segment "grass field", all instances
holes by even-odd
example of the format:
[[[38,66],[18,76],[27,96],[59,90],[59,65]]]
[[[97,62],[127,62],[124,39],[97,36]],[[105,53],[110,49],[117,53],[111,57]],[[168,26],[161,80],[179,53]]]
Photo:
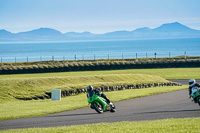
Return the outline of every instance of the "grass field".
[[[6,75],[0,75],[0,103],[2,102],[16,100],[15,97],[23,98],[24,97],[32,97],[36,95],[39,96],[51,91],[51,89],[61,89],[63,90],[79,88],[84,88],[88,85],[98,86],[105,85],[111,85],[130,84],[149,83],[168,82],[164,79],[185,79],[196,78],[194,79],[200,78],[200,68],[169,68],[167,69],[137,69],[123,70],[101,71],[95,71],[73,72],[52,73],[32,74],[28,74]]]
[[[197,133],[199,132],[200,118],[186,118],[182,119],[171,119],[159,120],[151,121],[131,122],[126,122],[106,123],[102,123],[86,125],[76,126],[63,127],[45,128],[37,128],[23,129],[19,129],[0,131],[0,132],[5,133],[50,133],[48,132],[55,133],[134,133],[162,133]]]
[[[80,95],[66,97],[61,100],[62,101],[41,100],[20,101],[15,101],[3,103],[0,103],[0,120],[11,119],[29,117],[35,116],[39,116],[49,114],[66,111],[68,110],[72,110],[89,106],[87,100],[86,94],[78,94]],[[120,101],[135,98],[152,95],[167,92],[179,90],[188,88],[187,87],[187,86],[173,86],[168,87],[158,87],[150,88],[138,89],[134,89],[119,91],[106,92],[106,94],[112,102]]]
[[[51,92],[51,89],[59,89],[66,90],[80,88],[85,88],[89,85],[96,87],[104,85],[104,86],[109,85],[128,85],[132,84],[151,83],[161,83],[166,82],[164,83],[170,82],[163,78],[156,76],[147,75],[143,74],[118,74],[96,75],[74,76],[58,76],[55,74],[54,76],[42,77],[17,78],[13,78],[3,79],[0,80],[0,102],[15,100],[15,97],[32,97],[36,95],[38,96],[43,95],[45,95],[45,92]]]
[[[102,75],[117,74],[143,74],[154,75],[162,77],[166,79],[191,79],[189,78],[199,79],[200,77],[200,67],[198,68],[174,68],[150,69],[136,69],[118,70],[114,70],[96,71],[89,71],[73,72],[69,72],[51,73],[47,73],[29,74],[25,74],[7,75],[0,75],[0,80],[3,79],[15,79],[34,78],[42,78],[53,77],[78,76],[98,75]]]
[[[52,113],[60,112],[85,107],[87,106],[87,100],[84,93],[76,96],[72,96],[64,98],[59,102],[51,102],[51,100],[38,100],[24,101],[15,99],[15,97],[33,96],[36,95],[44,94],[44,92],[59,88],[60,89],[64,89],[80,87],[85,87],[88,85],[98,86],[99,85],[109,85],[130,84],[147,83],[168,82],[164,79],[179,79],[200,78],[200,68],[170,68],[166,69],[139,69],[123,70],[101,71],[70,72],[56,73],[30,74],[6,75],[0,75],[0,119],[9,119],[36,116]],[[126,90],[122,92],[129,97],[125,97],[122,95],[118,95],[117,92],[108,92],[108,95],[112,101],[116,101],[134,98],[149,95],[182,89],[188,88],[186,86],[181,86],[177,87],[162,87],[162,89],[154,88],[147,88],[147,91],[143,89],[135,90]],[[129,91],[134,91],[134,94],[138,95],[128,95],[125,93]],[[65,105],[66,101],[73,103],[70,107]],[[112,97],[112,93],[119,97]],[[42,107],[39,110],[38,107]]]

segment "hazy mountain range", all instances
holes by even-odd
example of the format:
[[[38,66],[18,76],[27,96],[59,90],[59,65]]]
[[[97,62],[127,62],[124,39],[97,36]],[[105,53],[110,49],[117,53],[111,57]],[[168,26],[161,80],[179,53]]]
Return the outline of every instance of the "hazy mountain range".
[[[66,41],[87,40],[132,40],[153,39],[162,39],[183,38],[200,38],[200,30],[198,30],[192,29],[188,27],[177,22],[173,23],[170,23],[164,24],[157,28],[153,29],[151,29],[147,27],[141,28],[131,31],[119,31],[111,32],[103,34],[95,34],[88,32],[79,33],[75,32],[62,33],[59,31],[49,28],[42,28],[30,31],[17,33],[12,33],[8,31],[4,30],[0,30],[0,42],[4,42],[29,41]]]

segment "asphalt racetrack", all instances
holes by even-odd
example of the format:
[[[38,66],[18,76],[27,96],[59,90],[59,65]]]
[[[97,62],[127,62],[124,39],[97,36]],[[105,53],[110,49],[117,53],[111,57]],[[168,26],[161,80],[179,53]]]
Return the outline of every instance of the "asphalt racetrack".
[[[0,130],[9,129],[27,128],[40,127],[53,127],[62,126],[79,125],[96,123],[107,122],[131,121],[157,120],[161,119],[174,118],[200,117],[200,106],[192,102],[189,98],[187,89],[183,90],[172,92],[155,95],[118,102],[115,103],[117,112],[113,113],[107,112],[100,114],[96,113],[96,111],[89,108],[85,108],[72,111],[70,111],[54,114],[44,116],[28,118],[17,119],[9,120],[0,120]]]

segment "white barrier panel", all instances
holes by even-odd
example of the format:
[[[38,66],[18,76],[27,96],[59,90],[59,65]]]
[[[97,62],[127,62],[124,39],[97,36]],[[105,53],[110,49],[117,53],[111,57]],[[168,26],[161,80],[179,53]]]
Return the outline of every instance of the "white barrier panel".
[[[53,101],[57,100],[61,100],[61,89],[52,89],[51,94],[51,100]]]

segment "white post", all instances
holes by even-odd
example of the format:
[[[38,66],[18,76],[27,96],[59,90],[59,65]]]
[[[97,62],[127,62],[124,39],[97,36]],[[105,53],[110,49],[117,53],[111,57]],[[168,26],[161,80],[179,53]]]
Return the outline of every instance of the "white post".
[[[52,89],[51,94],[51,100],[53,101],[57,100],[61,100],[61,89]]]
[[[185,61],[186,59],[186,52],[185,50],[184,57],[185,55]]]

